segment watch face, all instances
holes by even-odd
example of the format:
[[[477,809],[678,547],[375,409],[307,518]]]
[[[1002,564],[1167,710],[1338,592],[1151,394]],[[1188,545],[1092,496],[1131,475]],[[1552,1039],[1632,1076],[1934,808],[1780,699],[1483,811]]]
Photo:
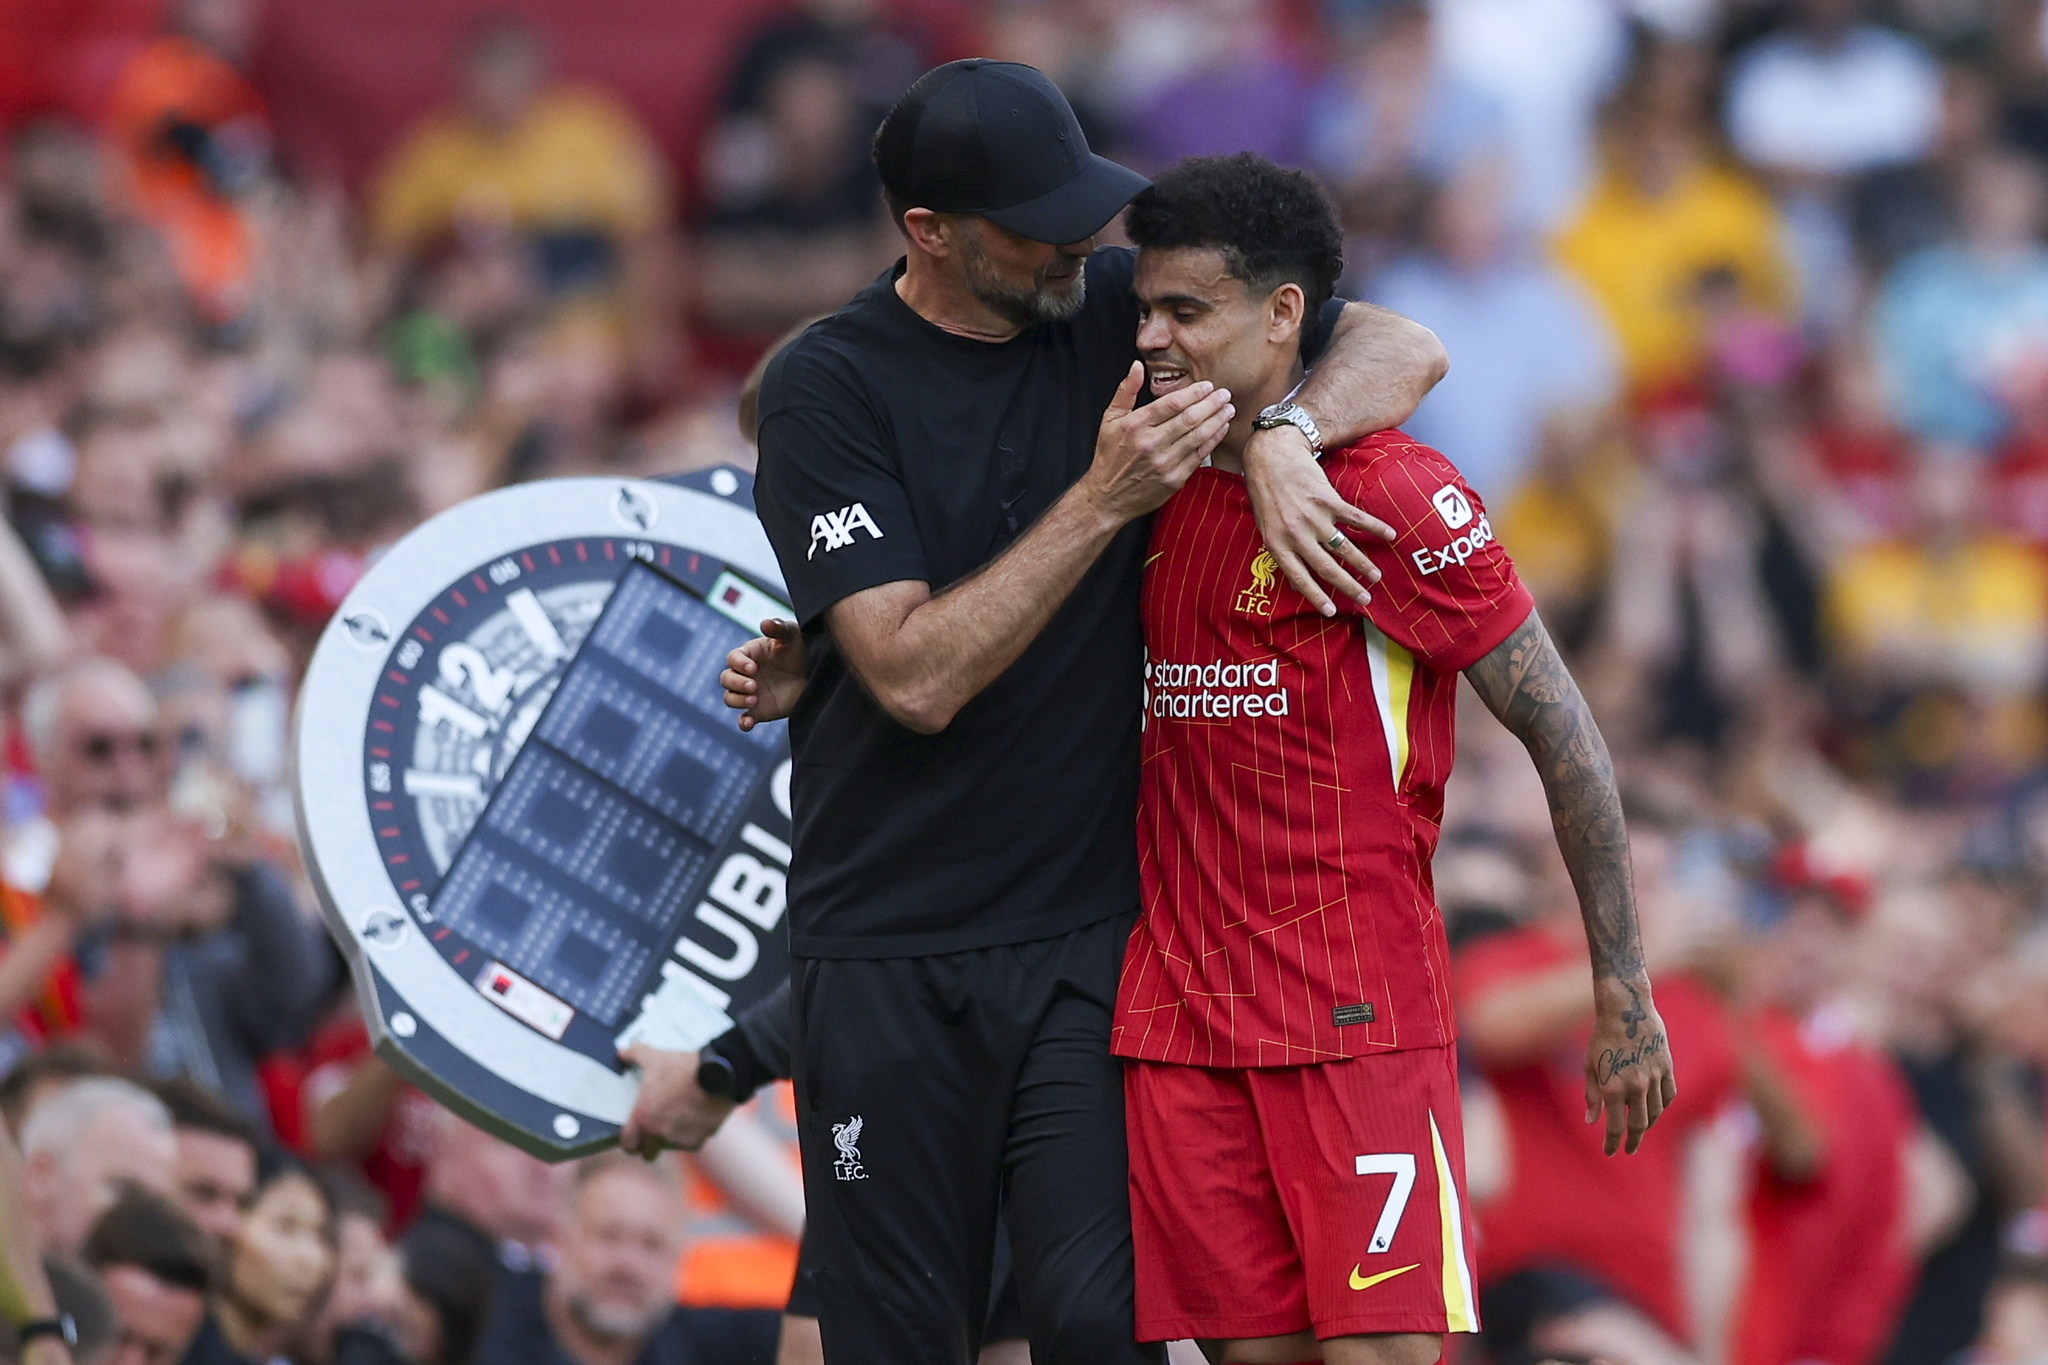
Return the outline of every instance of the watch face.
[[[782,915],[789,832],[787,743],[780,724],[739,732],[716,681],[726,654],[771,615],[788,616],[774,562],[735,472],[716,470],[697,489],[647,482],[580,478],[525,485],[470,501],[420,527],[375,564],[324,633],[300,700],[299,765],[302,831],[331,926],[350,958],[380,1052],[441,1099],[531,1150],[558,1157],[603,1146],[629,1111],[636,1078],[615,1059],[624,1044],[694,1048],[729,1026],[730,1014],[773,988],[787,968]]]

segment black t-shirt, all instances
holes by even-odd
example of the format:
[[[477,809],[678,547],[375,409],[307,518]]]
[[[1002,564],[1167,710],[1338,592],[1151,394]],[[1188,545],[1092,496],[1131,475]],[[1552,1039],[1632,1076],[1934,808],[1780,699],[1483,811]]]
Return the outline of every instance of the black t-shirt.
[[[1136,522],[1119,534],[1020,658],[937,735],[920,735],[894,721],[860,685],[822,627],[823,612],[839,599],[888,582],[922,579],[937,593],[997,558],[1089,468],[1101,416],[1135,356],[1134,252],[1105,247],[1089,259],[1085,304],[1074,317],[993,345],[955,336],[920,318],[894,291],[901,261],[835,315],[814,325],[770,362],[761,389],[757,505],[813,651],[812,674],[792,720],[794,852],[788,889],[793,952],[799,957],[892,957],[952,952],[1051,937],[1136,907],[1138,896],[1134,832],[1143,649],[1137,600],[1147,528]],[[1340,303],[1317,320],[1323,333]]]
[[[776,1355],[781,1315],[771,1310],[677,1307],[667,1316],[635,1359],[635,1365],[772,1365]],[[551,1333],[543,1306],[544,1276],[537,1272],[508,1274],[500,1283],[488,1322],[472,1359],[482,1365],[578,1365]]]

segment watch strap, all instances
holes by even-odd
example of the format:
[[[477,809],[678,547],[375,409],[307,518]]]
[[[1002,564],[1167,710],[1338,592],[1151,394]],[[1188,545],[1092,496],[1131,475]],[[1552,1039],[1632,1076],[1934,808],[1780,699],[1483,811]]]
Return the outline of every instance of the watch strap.
[[[1283,425],[1294,426],[1303,433],[1315,455],[1319,458],[1324,452],[1324,442],[1319,428],[1309,413],[1290,398],[1261,410],[1252,423],[1256,429],[1271,429]]]
[[[732,1062],[708,1045],[700,1050],[696,1079],[698,1086],[705,1094],[722,1099],[737,1100],[738,1080],[736,1069]]]
[[[59,1314],[55,1316],[33,1319],[16,1325],[14,1330],[17,1347],[24,1348],[34,1340],[45,1337],[54,1338],[69,1347],[77,1346],[77,1334],[75,1322],[70,1314]]]

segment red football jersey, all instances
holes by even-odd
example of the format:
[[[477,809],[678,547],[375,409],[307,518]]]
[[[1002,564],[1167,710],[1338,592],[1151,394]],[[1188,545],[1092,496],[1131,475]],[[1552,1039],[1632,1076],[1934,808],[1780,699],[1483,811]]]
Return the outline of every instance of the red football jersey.
[[[1740,1365],[1862,1365],[1878,1356],[1912,1293],[1915,1267],[1903,1231],[1905,1192],[1904,1152],[1916,1122],[1915,1102],[1895,1062],[1881,1050],[1855,1037],[1844,1020],[1826,1010],[1804,1021],[1769,1009],[1758,1017],[1758,1035],[1822,1140],[1825,1158],[1817,1176],[1797,1185],[1778,1178],[1760,1152],[1755,1153],[1749,1207],[1750,1267],[1736,1322],[1732,1357]]]
[[[1558,1266],[1577,1266],[1650,1315],[1680,1342],[1692,1339],[1681,1281],[1685,1152],[1690,1138],[1714,1121],[1739,1090],[1739,1068],[1725,1008],[1709,988],[1681,971],[1657,977],[1655,1001],[1667,1029],[1680,1083],[1677,1098],[1631,1157],[1603,1155],[1604,1125],[1584,1123],[1585,1052],[1592,1024],[1590,993],[1585,1027],[1545,1058],[1486,1071],[1508,1126],[1510,1184],[1476,1209],[1482,1290],[1519,1271]],[[1457,967],[1458,995],[1468,1008],[1497,988],[1553,972],[1565,964],[1587,971],[1585,941],[1570,927],[1556,935],[1541,925],[1491,935],[1462,949]]]
[[[1391,431],[1327,456],[1324,467],[1339,494],[1398,529],[1396,542],[1361,541],[1384,576],[1368,606],[1325,619],[1280,576],[1259,538],[1242,477],[1213,468],[1199,471],[1156,517],[1142,598],[1148,661],[1138,840],[1145,909],[1129,941],[1112,1044],[1118,1055],[1210,1067],[1294,1066],[1394,1049],[1442,1046],[1455,1038],[1447,946],[1429,872],[1453,753],[1457,674],[1492,650],[1525,620],[1533,604],[1495,538],[1480,501],[1444,456]]]

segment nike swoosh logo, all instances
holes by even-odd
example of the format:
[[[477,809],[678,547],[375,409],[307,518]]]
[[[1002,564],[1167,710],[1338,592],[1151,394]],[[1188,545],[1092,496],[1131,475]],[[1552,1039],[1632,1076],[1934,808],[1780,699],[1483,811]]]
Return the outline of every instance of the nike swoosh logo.
[[[1355,1265],[1349,1277],[1349,1286],[1355,1291],[1363,1291],[1392,1278],[1418,1268],[1420,1263],[1415,1263],[1362,1278],[1360,1271],[1361,1267]]]

